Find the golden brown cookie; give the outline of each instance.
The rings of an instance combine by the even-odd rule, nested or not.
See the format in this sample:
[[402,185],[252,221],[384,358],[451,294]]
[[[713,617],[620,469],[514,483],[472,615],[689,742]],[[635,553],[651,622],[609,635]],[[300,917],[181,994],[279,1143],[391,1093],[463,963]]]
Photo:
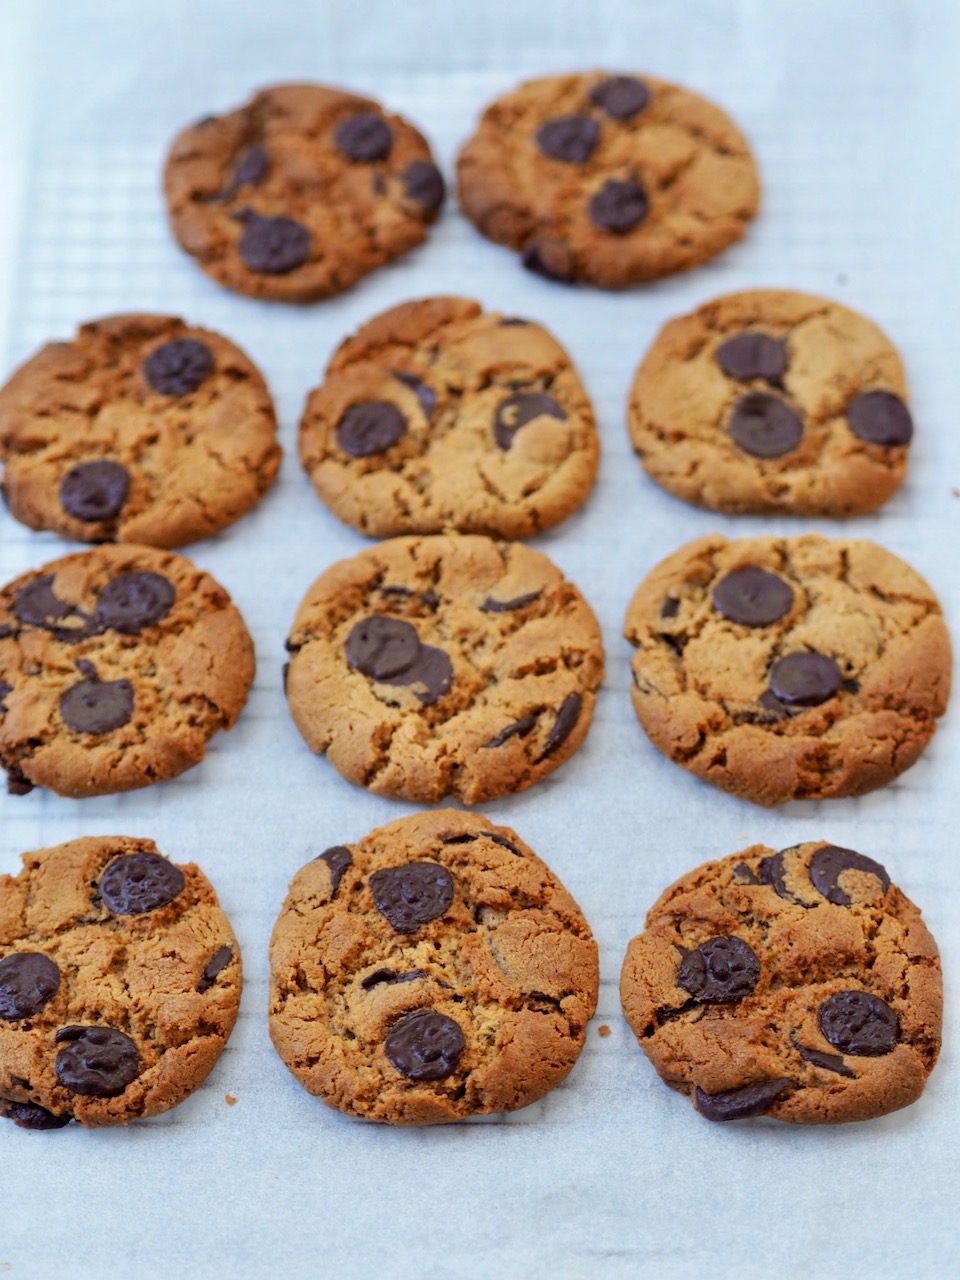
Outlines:
[[664,892],[648,913],[645,932],[630,942],[621,975],[622,1008],[641,1046],[666,1084],[689,1095],[706,1119],[724,1121],[762,1114],[801,1124],[869,1119],[907,1106],[920,1096],[940,1050],[943,985],[937,947],[916,906],[891,882],[885,869],[871,857],[817,840],[778,852],[759,844],[690,872]]
[[182,556],[123,543],[70,555],[20,576],[0,590],[0,765],[8,771],[10,791],[21,795],[38,784],[66,796],[83,797],[135,789],[176,776],[203,758],[207,741],[218,729],[231,728],[244,704],[254,673],[254,647],[241,617],[224,588]]
[[586,499],[596,476],[599,448],[591,404],[567,353],[542,325],[483,311],[478,303],[465,298],[437,297],[405,303],[377,316],[341,344],[331,360],[324,383],[309,395],[300,430],[300,457],[320,497],[341,519],[372,536],[457,531],[513,538],[530,536],[561,521]]
[[904,478],[912,429],[902,365],[894,347],[878,327],[858,313],[827,299],[785,290],[755,290],[722,296],[665,325],[637,370],[630,394],[628,420],[632,442],[650,476],[673,494],[697,505],[725,512],[787,512],[803,515],[848,516],[872,511],[890,498]]
[[658,750],[707,782],[763,805],[776,805],[789,800],[858,795],[885,785],[918,759],[946,706],[951,680],[951,646],[938,600],[926,582],[906,562],[866,540],[830,539],[814,534],[793,538],[751,538],[729,542],[719,534],[703,537],[678,550],[654,568],[635,593],[626,616],[625,635],[636,650],[632,660],[632,699],[640,722]]
[[485,237],[519,251],[526,268],[561,282],[585,281],[607,288],[623,287],[694,266],[738,240],[758,208],[759,188],[755,165],[747,141],[728,116],[714,104],[688,90],[654,78],[593,72],[546,77],[529,81],[496,100],[485,111],[476,132],[462,149],[458,161],[458,193],[463,210]]
[[173,231],[182,248],[215,280],[238,293],[290,302],[307,302],[340,293],[375,268],[402,255],[423,241],[444,199],[444,182],[423,136],[406,119],[386,111],[376,101],[325,85],[283,84],[259,91],[247,104],[224,115],[208,117],[185,129],[173,142],[166,164],[164,186]]
[[86,1126],[116,1125],[161,1113],[185,1099],[209,1074],[234,1025],[240,1000],[241,964],[236,938],[211,886],[196,864],[176,865],[160,855],[152,840],[98,835],[23,855],[24,868],[17,877],[0,875],[0,1113],[26,1129],[58,1129],[73,1119]]
[[450,793],[471,804],[528,787],[558,767],[576,751],[586,736],[604,669],[601,630],[587,602],[546,556],[517,543],[499,544],[478,535],[394,538],[331,566],[310,588],[296,615],[287,646],[291,654],[286,686],[291,713],[311,750],[326,754],[344,777],[375,792],[419,802],[435,802]]
[[274,929],[271,945],[270,1035],[283,1061],[309,1092],[350,1115],[396,1124],[433,1124],[525,1106],[546,1094],[567,1076],[583,1047],[587,1022],[595,1011],[598,987],[597,947],[579,907],[546,865],[508,828],[497,827],[480,815],[444,809],[402,818],[374,831],[356,844],[330,848],[296,874]]
[[3,492],[13,515],[31,528],[51,530],[69,538],[90,542],[125,541],[172,548],[214,534],[250,510],[274,481],[281,459],[273,404],[261,374],[239,348],[220,335],[166,316],[121,314],[82,325],[73,341],[48,344],[16,371],[0,392],[0,458],[4,463]]

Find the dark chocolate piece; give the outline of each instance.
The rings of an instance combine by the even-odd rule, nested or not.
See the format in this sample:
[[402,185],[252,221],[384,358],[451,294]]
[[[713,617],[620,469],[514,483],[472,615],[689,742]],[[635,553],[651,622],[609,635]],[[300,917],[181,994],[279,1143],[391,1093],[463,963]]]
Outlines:
[[85,1096],[105,1098],[119,1096],[140,1072],[140,1056],[133,1039],[117,1029],[105,1026],[73,1026],[62,1027],[56,1034],[55,1041],[66,1045],[57,1054],[55,1068],[59,1083],[72,1092]]
[[423,705],[434,705],[449,689],[453,679],[453,668],[451,660],[444,651],[434,646],[422,645],[414,663],[405,671],[390,679],[388,683],[399,685],[420,685],[424,687],[413,690]]
[[786,342],[765,333],[756,331],[746,331],[728,338],[716,349],[715,358],[722,371],[728,376],[740,382],[760,378],[772,383],[777,383],[786,370],[788,362]]
[[0,1020],[16,1020],[33,1016],[40,1011],[59,989],[61,976],[58,966],[44,953],[31,951],[19,951],[7,954],[0,962]]
[[666,597],[661,604],[660,615],[661,619],[672,618],[678,615],[680,608],[680,601],[672,597]]
[[385,682],[409,670],[419,655],[421,646],[416,629],[412,624],[401,619],[374,614],[356,623],[348,635],[345,648],[348,664],[373,680]]
[[101,681],[92,663],[81,661],[76,664],[84,678],[62,692],[59,700],[60,714],[66,725],[73,730],[94,735],[110,732],[128,723],[132,716],[134,707],[134,688],[129,680],[123,679],[113,682]]
[[787,655],[776,662],[770,670],[770,687],[775,697],[788,706],[806,707],[819,705],[835,695],[843,683],[843,675],[838,665],[833,659],[813,651],[801,651]]
[[745,940],[734,935],[717,935],[684,954],[679,965],[677,983],[689,994],[706,1003],[722,1003],[740,1000],[752,993],[760,978],[761,968],[757,955]]
[[889,391],[878,390],[859,393],[848,404],[846,414],[848,425],[856,436],[868,443],[889,447],[906,445],[910,442],[913,432],[912,418],[906,405],[900,397]]
[[559,748],[571,733],[579,718],[582,707],[582,697],[580,693],[575,692],[568,695],[562,702],[558,709],[554,723],[548,733],[543,750],[538,758],[538,762],[547,758]]
[[488,596],[481,606],[481,611],[494,613],[512,611],[522,608],[540,598],[542,591],[536,590],[505,601],[500,601]]
[[349,160],[359,163],[365,163],[386,158],[392,149],[394,139],[392,130],[380,115],[369,112],[360,112],[341,121],[334,130],[334,141],[341,153]]
[[45,1108],[31,1102],[19,1102],[0,1098],[0,1116],[12,1120],[17,1126],[27,1130],[39,1131],[60,1129],[70,1123],[72,1117],[69,1113],[65,1115],[56,1115]]
[[362,989],[368,990],[383,983],[395,984],[407,982],[427,977],[426,971],[417,969],[400,973],[388,968],[384,967],[376,970],[362,979],[361,984]]
[[600,229],[619,235],[628,233],[645,220],[649,213],[650,203],[646,192],[638,181],[631,179],[622,180],[608,179],[600,189],[589,199],[588,212],[591,221]]
[[510,850],[514,855],[524,857],[523,851],[512,841],[508,838],[497,832],[488,832],[483,833],[488,839],[497,844]]
[[794,596],[791,586],[775,573],[755,567],[744,567],[728,574],[715,585],[712,594],[713,605],[724,617],[735,623],[752,627],[769,625],[785,616],[793,605]]
[[361,458],[383,453],[398,442],[407,432],[407,421],[399,409],[391,402],[379,400],[369,400],[356,403],[348,407],[337,423],[336,432],[337,443],[343,451],[353,457]]
[[317,860],[322,860],[328,865],[331,881],[331,898],[335,898],[343,875],[352,864],[352,856],[347,848],[343,846],[332,846],[318,856]]
[[536,132],[536,144],[541,153],[549,158],[571,164],[584,164],[589,160],[600,138],[600,124],[590,116],[573,114],[547,120]]
[[8,682],[0,680],[0,714],[5,713],[7,709],[5,702],[6,697],[13,691],[13,686]]
[[740,448],[754,456],[766,459],[778,458],[792,452],[801,442],[804,431],[803,421],[797,412],[782,399],[765,392],[753,391],[738,399],[729,424],[729,434]]
[[474,843],[478,837],[476,833],[467,833],[462,833],[446,835],[441,837],[441,843],[446,845],[450,844]]
[[514,736],[523,736],[529,733],[536,725],[539,714],[532,712],[526,714],[516,721],[507,726],[488,741],[482,744],[482,748],[497,748]]
[[778,896],[787,901],[793,902],[797,901],[793,894],[787,889],[784,877],[784,851],[780,851],[770,856],[764,857],[759,864],[760,879],[763,883],[774,889]]
[[116,855],[108,864],[101,875],[99,885],[100,895],[108,910],[115,915],[137,915],[152,911],[173,901],[182,891],[185,885],[185,878],[180,868],[159,854],[150,851]]
[[415,160],[406,166],[401,175],[404,186],[404,193],[407,199],[418,205],[428,213],[434,213],[442,205],[446,192],[445,182],[439,169],[431,161]]
[[246,265],[254,272],[270,275],[282,275],[291,272],[308,260],[311,248],[311,234],[303,224],[287,216],[263,217],[250,210],[236,216],[246,225],[237,243],[238,251]]
[[632,118],[649,104],[651,96],[648,86],[638,78],[626,76],[614,76],[600,81],[591,88],[589,95],[590,102],[599,107],[610,117],[620,120]]
[[98,626],[130,635],[138,635],[148,626],[154,625],[168,614],[176,598],[176,588],[166,577],[156,572],[131,570],[119,573],[108,582],[99,593],[94,618]]
[[824,1001],[819,1010],[819,1026],[826,1040],[843,1053],[865,1056],[880,1056],[891,1052],[898,1043],[900,1028],[898,1015],[885,1001],[863,990],[856,989],[839,991]]
[[556,237],[546,237],[536,241],[531,241],[523,250],[521,264],[527,270],[553,282],[562,283],[572,283],[576,276],[575,263],[571,249],[566,242]]
[[230,197],[243,185],[257,185],[266,177],[269,166],[269,158],[266,148],[260,143],[254,143],[238,154],[234,162],[231,178]]
[[456,1068],[466,1047],[465,1037],[458,1023],[451,1018],[432,1009],[423,1008],[404,1015],[392,1027],[384,1042],[386,1056],[399,1073],[415,1081],[439,1080],[449,1076]]
[[20,796],[28,794],[34,789],[34,784],[27,779],[20,769],[13,765],[6,765],[7,779],[7,793],[11,795]]
[[368,878],[375,906],[397,933],[412,933],[445,913],[453,901],[454,883],[449,871],[437,862],[421,861],[376,871]]
[[113,460],[102,459],[76,464],[62,478],[59,493],[61,506],[71,516],[83,522],[90,523],[112,519],[119,515],[128,497],[131,477],[125,467]]
[[833,904],[851,906],[852,898],[840,887],[839,878],[846,870],[870,874],[879,881],[882,893],[886,893],[890,886],[890,878],[884,867],[870,858],[848,849],[831,845],[826,845],[817,850],[812,857],[809,868],[809,876],[816,889]]
[[791,1043],[803,1059],[822,1069],[827,1070],[848,1078],[856,1078],[856,1074],[844,1061],[842,1056],[811,1048],[798,1041],[795,1036],[791,1036]]
[[154,391],[165,396],[183,396],[196,390],[214,371],[214,357],[209,347],[198,339],[180,337],[171,340],[155,348],[143,362],[142,369],[145,380]]
[[502,400],[497,408],[494,418],[493,427],[495,438],[499,447],[504,450],[509,450],[518,431],[533,419],[542,416],[549,416],[561,420],[566,420],[568,416],[563,407],[551,396],[543,392],[534,391],[530,392],[518,392]]
[[393,376],[415,392],[425,416],[429,422],[435,410],[437,398],[436,393],[430,385],[414,374],[393,369]]
[[223,945],[211,957],[206,964],[196,985],[196,992],[203,993],[212,987],[218,975],[224,970],[231,960],[233,952],[229,945]]
[[710,1096],[697,1086],[694,1097],[696,1109],[708,1120],[722,1122],[747,1118],[765,1113],[773,1102],[779,1098],[794,1082],[789,1078],[779,1078],[759,1082]]

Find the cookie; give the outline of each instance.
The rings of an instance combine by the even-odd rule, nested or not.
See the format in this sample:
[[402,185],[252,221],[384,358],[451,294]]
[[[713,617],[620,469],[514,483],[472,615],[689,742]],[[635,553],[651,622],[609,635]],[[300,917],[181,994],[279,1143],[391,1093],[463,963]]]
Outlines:
[[714,104],[685,89],[654,78],[594,72],[541,78],[527,82],[493,102],[484,112],[477,131],[460,152],[457,166],[460,206],[485,237],[521,252],[524,267],[558,282],[584,281],[606,288],[621,288],[697,265],[740,238],[757,209],[760,188],[750,146],[729,117]]
[[675,495],[699,506],[726,512],[786,512],[802,515],[850,516],[875,510],[892,496],[904,478],[912,427],[901,360],[887,337],[867,318],[829,299],[783,290],[757,290],[722,296],[665,325],[636,372],[629,399],[628,420],[632,443],[651,478]]
[[97,835],[23,855],[24,868],[18,876],[0,875],[0,1113],[25,1129],[58,1129],[73,1119],[86,1126],[115,1125],[159,1114],[182,1101],[201,1084],[215,1063],[235,1023],[241,991],[241,959],[237,942],[210,883],[195,864],[179,865],[165,859],[151,840]]
[[0,392],[0,458],[4,463],[3,493],[13,515],[28,527],[87,542],[129,541],[170,548],[212,535],[250,510],[274,481],[281,457],[273,405],[263,377],[241,350],[222,336],[166,316],[121,314],[82,325],[73,341],[48,344],[16,371]]
[[565,762],[585,740],[605,667],[600,628],[587,602],[546,556],[514,542],[499,544],[479,535],[393,538],[332,566],[315,581],[299,607],[287,645],[291,655],[286,684],[291,713],[310,749],[326,755],[344,777],[379,794],[433,803],[450,793],[470,805],[528,787]]
[[645,932],[630,941],[620,979],[624,1013],[642,1048],[665,1083],[689,1096],[705,1118],[722,1122],[762,1114],[801,1124],[869,1119],[905,1107],[919,1098],[941,1048],[942,980],[937,947],[918,910],[872,857],[818,840],[778,852],[759,844],[690,872],[664,892],[648,913]]
[[297,872],[276,924],[271,943],[270,1031],[281,1058],[305,1088],[331,1106],[352,1115],[395,1124],[432,1124],[522,1107],[544,1096],[567,1076],[583,1047],[587,1022],[597,1008],[598,950],[578,905],[546,865],[510,828],[497,827],[480,815],[442,809],[402,818],[374,831],[356,844],[333,846]]
[[477,302],[457,297],[436,297],[405,303],[374,318],[341,345],[330,362],[324,383],[309,396],[299,432],[302,462],[321,498],[341,519],[372,536],[457,531],[510,538],[526,537],[560,522],[584,501],[595,480],[600,449],[591,404],[565,350],[540,324],[483,311]]
[[636,650],[632,660],[632,699],[641,724],[659,751],[707,782],[760,804],[857,795],[885,785],[914,763],[930,739],[948,700],[952,650],[939,603],[929,585],[905,562],[871,542],[821,537],[727,539],[713,534],[687,544],[659,564],[637,589],[626,614],[625,635]]
[[20,794],[39,784],[67,797],[83,797],[130,790],[171,778],[202,760],[208,739],[221,728],[231,728],[245,702],[254,672],[254,648],[241,616],[220,584],[180,555],[124,544],[97,548],[63,558],[20,576],[0,590],[0,765],[8,771],[10,791]]
[[410,123],[369,98],[317,84],[285,84],[263,89],[243,106],[224,115],[207,117],[182,131],[173,142],[166,164],[164,186],[173,232],[181,247],[216,281],[237,293],[290,302],[307,302],[340,293],[369,272],[421,244],[446,195],[444,182],[423,136]]

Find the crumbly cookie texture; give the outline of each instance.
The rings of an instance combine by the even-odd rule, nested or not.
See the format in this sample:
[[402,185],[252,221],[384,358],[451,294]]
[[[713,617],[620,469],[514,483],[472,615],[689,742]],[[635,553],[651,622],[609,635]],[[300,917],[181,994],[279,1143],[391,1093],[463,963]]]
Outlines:
[[776,805],[788,800],[857,795],[885,785],[915,762],[933,734],[951,688],[951,646],[939,603],[929,585],[906,563],[872,542],[820,537],[727,539],[715,534],[691,542],[661,562],[639,586],[626,613],[625,636],[636,650],[631,663],[633,705],[644,729],[660,751],[707,782],[762,805]]
[[286,681],[290,708],[300,732],[313,750],[325,754],[344,777],[377,793],[422,802],[435,802],[450,793],[471,804],[530,786],[570,758],[586,737],[604,667],[601,630],[587,602],[546,556],[517,543],[497,543],[478,534],[391,539],[330,567],[311,587],[297,613],[287,645],[291,657]]
[[512,830],[459,810],[439,810],[398,819],[352,845],[332,847],[296,874],[274,929],[271,945],[270,1033],[283,1061],[309,1092],[350,1115],[396,1124],[432,1124],[521,1107],[539,1099],[567,1076],[583,1047],[587,1022],[595,1011],[598,987],[598,949],[579,907],[550,870]]
[[241,956],[234,934],[209,882],[195,864],[176,865],[161,855],[152,840],[98,835],[22,855],[24,867],[18,876],[0,875],[0,1113],[26,1129],[60,1128],[72,1118],[86,1126],[116,1125],[161,1113],[185,1099],[209,1074],[235,1023],[241,991]]
[[0,590],[0,765],[8,771],[10,791],[25,792],[36,784],[75,798],[135,789],[176,776],[202,759],[207,741],[220,729],[231,728],[244,704],[254,675],[254,648],[243,621],[223,587],[184,557],[150,548],[125,544],[99,547],[63,558],[20,576]]
[[913,424],[905,402],[907,390],[900,358],[885,334],[863,315],[827,299],[786,290],[757,290],[726,295],[666,324],[638,368],[630,393],[628,419],[632,442],[650,476],[673,494],[699,506],[726,512],[786,512],[805,515],[849,516],[872,511],[889,499],[904,479]]
[[801,1124],[869,1119],[907,1106],[919,1097],[940,1051],[943,983],[937,947],[916,908],[872,857],[818,840],[778,852],[761,845],[696,868],[667,889],[648,913],[645,932],[630,941],[620,979],[624,1013],[641,1046],[666,1084],[690,1096],[705,1118],[722,1121],[762,1114]]
[[758,208],[759,186],[753,158],[744,136],[721,109],[690,91],[649,76],[623,76],[600,71],[547,77],[527,82],[490,104],[458,158],[458,191],[462,209],[484,236],[521,252],[524,267],[561,282],[585,281],[606,288],[620,288],[694,266],[739,239]]
[[240,349],[217,333],[189,326],[176,317],[132,314],[108,317],[82,325],[73,341],[48,344],[14,373],[0,392],[0,458],[4,463],[3,493],[13,515],[27,526],[86,542],[124,541],[171,548],[215,534],[251,509],[274,481],[281,459],[274,408],[262,375]]
[[247,104],[226,114],[208,117],[182,131],[172,144],[165,167],[164,188],[173,231],[181,247],[215,280],[238,293],[289,302],[308,302],[340,293],[372,270],[404,254],[422,242],[444,199],[444,182],[422,134],[400,116],[388,112],[375,100],[323,85],[306,83],[277,85],[258,92]]
[[592,406],[566,351],[540,324],[483,311],[476,301],[455,297],[434,297],[402,304],[374,318],[341,345],[330,362],[324,383],[309,395],[300,429],[300,457],[320,497],[344,521],[373,536],[457,531],[513,538],[530,536],[561,521],[586,499],[596,476],[599,448]]

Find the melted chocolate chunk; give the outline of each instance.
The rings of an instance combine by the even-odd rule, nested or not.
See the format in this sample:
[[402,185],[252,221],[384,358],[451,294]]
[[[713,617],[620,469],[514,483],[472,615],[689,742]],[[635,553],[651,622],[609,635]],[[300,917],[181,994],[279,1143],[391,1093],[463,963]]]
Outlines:
[[6,697],[13,691],[13,686],[5,681],[0,681],[0,713],[5,713],[7,709],[5,702]]
[[598,122],[590,116],[573,114],[554,118],[541,125],[536,134],[536,142],[540,152],[549,158],[571,164],[584,164],[589,160],[600,138],[600,127]]
[[788,706],[806,707],[819,705],[835,695],[843,683],[842,673],[837,663],[832,659],[813,651],[802,651],[787,655],[776,662],[770,670],[770,687],[775,697]]
[[498,446],[504,450],[509,450],[517,432],[529,422],[541,416],[549,416],[562,421],[567,419],[568,415],[561,405],[551,396],[542,392],[518,392],[501,401],[494,416],[493,430]]
[[196,390],[214,371],[214,357],[209,347],[198,339],[180,337],[169,341],[155,348],[143,362],[142,369],[145,380],[154,391],[165,396],[183,396]]
[[680,601],[672,597],[666,597],[661,604],[660,613],[660,618],[672,618],[678,615],[680,608]]
[[794,598],[793,591],[789,584],[776,574],[756,567],[745,567],[729,573],[716,584],[712,593],[713,606],[725,617],[735,623],[753,627],[769,625],[790,613]]
[[84,677],[61,694],[59,702],[61,717],[68,727],[76,731],[96,735],[112,731],[128,723],[132,716],[134,705],[134,693],[131,681],[124,679],[113,682],[101,681],[91,662],[81,661],[76,664]]
[[542,592],[539,590],[527,593],[506,601],[500,601],[488,596],[481,606],[481,611],[494,613],[512,611],[522,608],[540,598]]
[[20,950],[9,954],[0,961],[0,1019],[15,1020],[31,1017],[40,1011],[59,989],[61,976],[58,966],[44,953]]
[[429,421],[433,414],[436,407],[437,396],[433,388],[415,374],[394,370],[392,375],[398,380],[415,392],[425,416]]
[[787,901],[793,902],[797,901],[792,893],[787,889],[784,876],[784,851],[780,851],[770,856],[764,857],[759,864],[760,880],[765,884],[772,888],[778,896]]
[[97,625],[130,635],[138,635],[148,626],[155,624],[168,614],[176,598],[176,588],[165,576],[152,571],[124,571],[112,578],[99,593],[94,617]]
[[523,852],[513,841],[499,833],[495,832],[485,832],[484,835],[493,842],[508,849],[515,855],[520,857],[524,856]]
[[794,1083],[790,1078],[779,1078],[759,1082],[710,1096],[698,1086],[695,1091],[695,1107],[708,1120],[722,1122],[747,1118],[765,1113],[773,1102],[782,1095],[784,1091]]
[[105,1026],[69,1026],[59,1029],[55,1037],[56,1043],[65,1043],[66,1047],[58,1052],[55,1065],[56,1074],[60,1084],[72,1092],[85,1096],[105,1098],[119,1096],[141,1071],[139,1053],[133,1040],[121,1031]]
[[373,680],[387,682],[407,671],[413,666],[421,650],[418,634],[412,624],[401,619],[380,615],[371,615],[354,625],[348,636],[345,647],[348,664]]
[[53,1130],[61,1128],[70,1123],[72,1118],[70,1114],[56,1115],[45,1108],[31,1102],[18,1102],[6,1099],[0,1099],[0,1116],[12,1120],[17,1126],[27,1130]]
[[406,198],[419,206],[429,213],[435,212],[442,204],[446,193],[445,182],[437,166],[430,161],[416,160],[407,165],[401,174]]
[[766,459],[781,457],[793,451],[801,442],[804,431],[803,421],[795,410],[783,400],[768,393],[755,391],[745,395],[738,400],[729,424],[729,434],[738,446],[751,455]]
[[337,424],[336,431],[337,443],[343,451],[353,457],[363,458],[385,452],[405,435],[407,428],[407,421],[399,409],[391,402],[379,400],[370,400],[356,403],[348,407]]
[[890,886],[890,878],[884,867],[870,858],[848,849],[830,845],[826,845],[817,850],[810,861],[809,876],[816,889],[833,904],[851,906],[852,899],[839,885],[839,878],[846,870],[870,874],[879,881],[882,893],[886,893]]
[[844,1061],[841,1055],[832,1054],[803,1045],[795,1037],[791,1035],[791,1043],[803,1059],[822,1069],[830,1071],[848,1078],[856,1078],[856,1074]]
[[365,977],[361,982],[362,989],[367,990],[384,983],[394,984],[407,982],[427,977],[426,971],[419,969],[400,973],[388,968],[379,968]]
[[424,861],[408,863],[402,866],[382,869],[370,875],[369,882],[375,906],[397,933],[413,933],[425,924],[443,915],[452,904],[454,893],[454,881],[448,870],[438,863]]
[[269,168],[269,157],[266,149],[261,143],[254,143],[238,154],[234,162],[229,189],[223,198],[231,198],[242,185],[258,185],[266,176]]
[[532,731],[538,721],[538,713],[531,712],[526,714],[516,721],[508,725],[488,741],[482,744],[483,748],[497,748],[514,736],[524,736]]
[[891,1052],[898,1042],[900,1029],[898,1015],[885,1001],[863,990],[843,990],[830,997],[819,1007],[819,1026],[826,1040],[841,1052],[861,1056],[880,1056]]
[[364,163],[386,158],[390,153],[394,142],[392,130],[382,117],[374,113],[362,112],[341,121],[334,130],[334,140],[337,147],[346,158],[354,162]]
[[542,752],[538,759],[538,763],[551,755],[562,745],[574,728],[579,718],[582,707],[582,697],[579,693],[575,692],[567,696],[560,705],[553,725],[548,733]]
[[238,252],[247,266],[254,272],[271,275],[282,275],[293,271],[307,261],[311,248],[311,234],[304,225],[287,216],[263,217],[247,209],[243,214],[237,216],[246,224],[237,244]]
[[5,766],[7,774],[7,793],[11,795],[20,796],[28,794],[33,790],[34,786],[19,769],[12,765]]
[[457,844],[474,842],[478,838],[476,833],[460,833],[442,836],[441,839],[441,844]]
[[756,875],[746,863],[742,862],[736,865],[734,872],[741,882],[752,884],[758,884],[762,883],[761,879]]
[[678,984],[691,995],[706,1003],[721,1003],[740,1000],[752,993],[760,977],[761,968],[759,959],[748,943],[735,935],[717,935],[682,956],[678,971]]
[[644,188],[634,179],[621,180],[610,179],[589,199],[588,212],[591,221],[600,229],[619,235],[628,233],[645,220],[649,213],[650,203]]
[[318,860],[324,861],[328,867],[331,881],[331,898],[336,898],[341,879],[346,871],[352,864],[352,856],[347,848],[343,846],[333,846],[318,856]]
[[208,961],[196,985],[196,992],[203,993],[212,987],[218,975],[224,970],[231,960],[233,952],[229,945],[224,945],[219,948]]
[[900,397],[891,392],[879,390],[857,394],[848,404],[846,414],[848,425],[856,436],[868,443],[889,447],[906,445],[910,442],[913,432],[912,418],[907,407]]
[[185,878],[181,869],[157,853],[147,852],[136,852],[129,854],[121,854],[113,858],[102,873],[99,884],[100,895],[108,910],[115,915],[137,915],[152,911],[173,901],[185,887]]
[[615,119],[628,119],[637,114],[649,104],[651,95],[648,86],[640,79],[627,76],[608,77],[594,85],[590,91],[589,98],[591,103],[601,108],[606,114]]
[[720,344],[715,353],[715,359],[724,373],[735,380],[744,381],[759,378],[776,384],[786,370],[788,362],[786,343],[765,333],[754,331],[747,331],[735,335]]
[[400,1018],[392,1027],[384,1042],[385,1055],[400,1074],[415,1081],[439,1080],[448,1076],[456,1069],[466,1046],[465,1038],[459,1024],[451,1018],[432,1009],[418,1009]]
[[575,278],[575,265],[572,251],[566,242],[556,237],[552,237],[529,243],[524,249],[521,260],[522,266],[529,271],[551,281],[561,283],[572,283]]
[[85,619],[85,615],[73,605],[59,598],[52,589],[53,575],[43,575],[26,584],[17,592],[11,611],[23,623],[55,631],[61,630],[50,624],[70,617],[77,617]]
[[390,679],[388,683],[402,685],[419,685],[423,687],[413,690],[424,706],[435,704],[450,688],[453,678],[453,666],[447,654],[440,649],[432,646],[422,645],[415,661],[408,670]]
[[129,494],[130,478],[128,471],[119,462],[104,459],[76,464],[62,478],[59,494],[61,506],[71,516],[78,520],[89,523],[112,519],[119,515]]

